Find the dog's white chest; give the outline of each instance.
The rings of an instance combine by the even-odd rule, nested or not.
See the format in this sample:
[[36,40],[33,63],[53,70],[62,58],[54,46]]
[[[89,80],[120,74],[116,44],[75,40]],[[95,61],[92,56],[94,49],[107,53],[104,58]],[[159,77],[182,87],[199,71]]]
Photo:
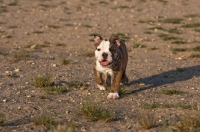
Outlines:
[[99,72],[104,73],[102,74],[107,75],[108,74],[112,76],[113,74],[113,70],[110,68],[101,66],[98,61],[97,63],[96,61],[96,70]]

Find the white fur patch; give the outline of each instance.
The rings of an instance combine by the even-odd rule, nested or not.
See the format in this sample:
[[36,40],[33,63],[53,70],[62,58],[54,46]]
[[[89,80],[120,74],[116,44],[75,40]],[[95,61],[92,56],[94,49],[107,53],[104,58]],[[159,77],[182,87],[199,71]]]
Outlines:
[[109,96],[108,94],[107,99],[118,99],[119,98],[119,94],[116,92],[114,93],[109,93]]
[[97,83],[98,88],[101,90],[106,90],[106,88],[102,85],[98,85]]

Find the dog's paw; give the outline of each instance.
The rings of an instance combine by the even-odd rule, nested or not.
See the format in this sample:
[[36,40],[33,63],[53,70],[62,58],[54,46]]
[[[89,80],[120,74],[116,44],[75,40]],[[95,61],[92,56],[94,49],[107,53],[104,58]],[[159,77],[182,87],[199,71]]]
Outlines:
[[107,99],[118,99],[119,98],[119,94],[117,92],[115,93],[109,93],[109,96],[108,94]]
[[102,85],[98,85],[97,83],[98,88],[101,90],[106,90],[106,88]]

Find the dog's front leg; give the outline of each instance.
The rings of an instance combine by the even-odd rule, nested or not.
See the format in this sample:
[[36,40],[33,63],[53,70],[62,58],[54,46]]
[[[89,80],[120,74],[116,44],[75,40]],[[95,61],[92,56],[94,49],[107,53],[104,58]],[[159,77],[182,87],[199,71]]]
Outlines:
[[111,77],[112,83],[109,95],[108,94],[107,99],[115,99],[119,98],[119,91],[120,81],[122,76],[122,72],[120,71],[116,71],[113,73],[113,77]]
[[102,73],[99,72],[94,68],[95,81],[97,85],[100,90],[106,90],[105,86],[104,88],[104,83],[102,77]]

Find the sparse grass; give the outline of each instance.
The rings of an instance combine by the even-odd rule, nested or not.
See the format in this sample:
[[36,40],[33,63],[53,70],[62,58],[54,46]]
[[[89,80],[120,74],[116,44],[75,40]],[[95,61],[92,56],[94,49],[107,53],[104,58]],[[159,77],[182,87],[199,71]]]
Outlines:
[[118,7],[120,9],[128,9],[129,7],[130,6],[123,5]]
[[199,132],[200,130],[200,111],[196,111],[194,112],[186,113],[180,117],[179,121],[176,123],[176,127],[179,131],[184,132]]
[[120,88],[119,92],[119,96],[124,96],[129,93],[128,92],[125,88]]
[[138,23],[149,23],[147,24],[155,23],[155,21],[153,20],[139,20]]
[[18,26],[14,25],[12,26],[8,27],[10,28],[18,28]]
[[193,48],[193,51],[197,51],[200,52],[200,46],[197,46]]
[[148,31],[143,32],[146,34],[152,34],[152,32]]
[[57,7],[54,5],[50,5],[44,4],[40,4],[38,5],[42,7],[48,8]]
[[183,19],[179,18],[167,18],[165,19],[161,22],[166,23],[179,24],[180,24]]
[[196,28],[200,27],[200,23],[198,22],[199,23],[194,23],[186,24],[182,25],[182,27],[187,28]]
[[144,48],[148,46],[138,43],[137,43],[133,45],[133,48]]
[[54,25],[48,25],[47,27],[49,28],[56,29],[60,28],[60,26]]
[[100,34],[96,33],[93,33],[89,34],[89,36],[102,36]]
[[67,23],[69,24],[65,24],[65,26],[74,26],[74,24],[73,24]]
[[127,41],[131,38],[126,34],[122,33],[115,33],[117,34],[112,34],[117,36],[122,40]]
[[153,50],[158,50],[160,48],[155,47],[153,47],[149,49]]
[[179,40],[181,38],[176,37],[166,34],[160,34],[158,35],[162,40],[166,41],[173,40]]
[[8,4],[8,6],[17,6],[18,5],[18,1],[16,0],[14,0],[14,1]]
[[173,29],[169,29],[168,32],[170,33],[181,34],[182,32],[176,28],[171,28]]
[[42,95],[38,97],[41,99],[49,99],[49,97],[45,95]]
[[179,72],[183,72],[186,71],[182,68],[177,68],[176,70]]
[[94,52],[92,51],[86,51],[80,54],[83,56],[88,57],[94,57]]
[[173,44],[178,44],[176,45],[181,44],[186,44],[186,42],[182,40],[177,40],[170,42]]
[[45,32],[42,31],[33,31],[34,34],[41,34]]
[[32,118],[31,121],[36,125],[44,126],[48,126],[52,124],[53,121],[52,118],[51,114],[46,112],[43,112],[43,113]]
[[194,107],[192,105],[188,104],[177,104],[178,107],[184,109],[192,109]]
[[67,46],[63,43],[57,43],[56,46],[62,47]]
[[46,75],[38,75],[34,77],[33,76],[32,83],[35,87],[43,88],[45,87],[49,87],[53,86],[54,82],[53,83],[52,75],[48,74],[44,74]]
[[187,14],[189,15],[184,15],[184,17],[189,18],[200,17],[200,14]]
[[87,116],[89,120],[90,119],[92,121],[105,120],[103,121],[109,122],[113,120],[114,120],[115,116],[114,118],[114,112],[103,107],[97,104],[95,104],[91,102],[86,102],[88,103],[83,103],[81,107],[78,112],[81,115]]
[[0,6],[0,13],[8,12],[7,7],[5,6]]
[[189,50],[186,48],[172,48],[171,50],[175,53],[180,52],[184,52]]
[[61,60],[61,64],[66,65],[68,65],[72,63],[72,61],[68,59],[62,58]]
[[63,93],[68,91],[67,87],[53,86],[50,86],[42,88],[48,93],[50,94],[59,93]]
[[163,90],[163,93],[167,95],[179,95],[184,94],[184,92],[179,90]]
[[3,113],[0,113],[0,126],[3,126],[5,121],[5,118]]
[[10,35],[9,35],[5,37],[9,39],[12,38],[14,38]]
[[101,4],[105,5],[110,4],[108,2],[104,1],[100,1],[99,4]]
[[15,62],[16,62],[29,59],[31,58],[31,56],[29,52],[23,50],[21,51],[20,51],[16,53],[13,55],[13,59],[11,59]]
[[194,29],[194,31],[199,32],[200,32],[200,29]]
[[91,28],[93,27],[90,25],[84,24],[86,25],[82,25],[82,27]]
[[71,81],[73,82],[68,82],[66,85],[70,88],[75,88],[88,87],[89,85],[87,83],[75,81]]
[[158,2],[162,2],[163,4],[167,4],[169,2],[166,0],[157,0]]
[[68,121],[68,122],[61,125],[60,123],[56,128],[53,128],[55,129],[51,132],[75,132],[77,127],[79,126],[72,121]]
[[150,113],[149,111],[147,112],[141,112],[137,114],[139,116],[137,117],[139,124],[140,124],[142,128],[147,129],[153,128],[156,127],[156,119],[153,113]]
[[191,53],[190,58],[200,58],[200,54],[192,54]]

